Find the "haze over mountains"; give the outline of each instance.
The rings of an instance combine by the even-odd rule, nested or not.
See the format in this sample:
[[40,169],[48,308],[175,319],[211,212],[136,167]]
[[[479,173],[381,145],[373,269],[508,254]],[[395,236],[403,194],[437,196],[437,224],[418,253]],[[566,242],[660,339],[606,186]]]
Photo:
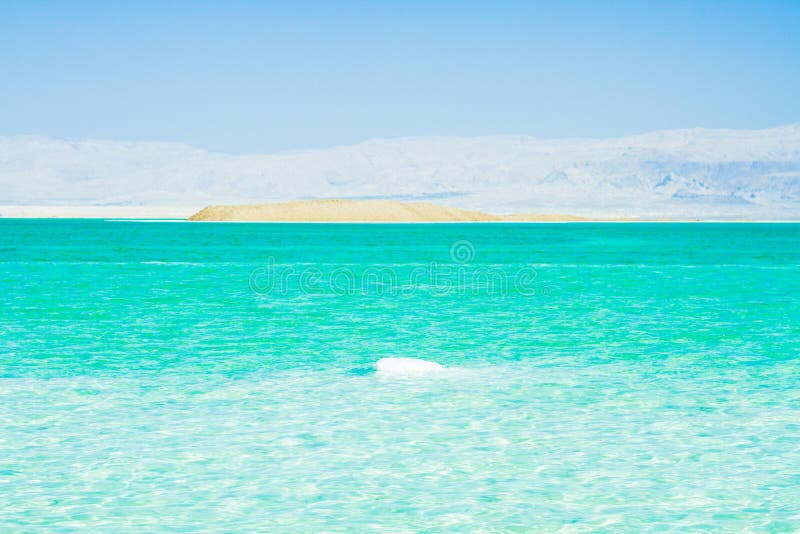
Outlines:
[[0,205],[179,205],[184,206],[332,198],[417,200],[497,213],[526,212],[606,216],[800,219],[800,125],[762,130],[686,129],[609,139],[545,140],[527,137],[426,137],[370,140],[356,145],[265,155],[231,155],[174,143],[98,141],[73,141],[41,137],[0,137]]

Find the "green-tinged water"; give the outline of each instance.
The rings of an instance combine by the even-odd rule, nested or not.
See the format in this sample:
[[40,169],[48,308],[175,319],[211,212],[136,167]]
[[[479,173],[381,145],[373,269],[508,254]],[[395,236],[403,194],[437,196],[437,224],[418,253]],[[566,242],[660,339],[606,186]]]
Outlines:
[[[84,221],[0,220],[0,531],[77,530],[120,532],[207,530],[293,532],[348,531],[614,532],[650,530],[791,532],[800,529],[800,224],[432,224],[424,225],[224,224]],[[442,372],[408,377],[374,372],[375,361],[389,357],[419,358],[444,364]]]

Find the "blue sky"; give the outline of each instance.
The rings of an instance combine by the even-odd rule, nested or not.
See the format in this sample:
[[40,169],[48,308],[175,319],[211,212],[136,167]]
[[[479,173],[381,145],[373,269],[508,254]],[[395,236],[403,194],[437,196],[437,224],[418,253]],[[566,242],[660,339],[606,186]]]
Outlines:
[[0,135],[34,134],[73,138],[180,141],[215,150],[248,153],[348,144],[374,137],[517,134],[543,137],[614,136],[678,127],[760,128],[800,122],[800,2],[439,2],[147,2],[0,2]]

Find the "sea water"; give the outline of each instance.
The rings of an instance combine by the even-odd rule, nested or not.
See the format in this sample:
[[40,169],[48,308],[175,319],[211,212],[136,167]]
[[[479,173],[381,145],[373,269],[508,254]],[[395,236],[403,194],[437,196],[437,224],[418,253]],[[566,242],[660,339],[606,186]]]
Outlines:
[[[685,530],[782,532],[800,530],[800,224],[235,224],[57,220],[0,220],[0,531],[78,530],[126,532],[203,530],[297,532],[346,531],[480,531],[484,532]],[[415,358],[442,365],[431,373],[376,373],[376,362],[385,358]]]

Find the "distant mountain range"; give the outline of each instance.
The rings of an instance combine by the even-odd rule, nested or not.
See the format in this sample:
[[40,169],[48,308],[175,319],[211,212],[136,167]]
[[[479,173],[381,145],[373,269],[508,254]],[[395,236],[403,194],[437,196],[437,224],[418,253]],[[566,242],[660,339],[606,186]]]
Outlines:
[[370,140],[356,145],[264,155],[234,155],[208,151],[177,143],[97,141],[74,141],[32,136],[0,137],[0,204],[75,205],[202,205],[332,198],[432,201],[449,206],[493,212],[570,213],[587,216],[618,216],[727,218],[731,217],[800,219],[800,125],[761,130],[692,129],[664,131],[620,138],[548,140],[526,137],[424,137]]

